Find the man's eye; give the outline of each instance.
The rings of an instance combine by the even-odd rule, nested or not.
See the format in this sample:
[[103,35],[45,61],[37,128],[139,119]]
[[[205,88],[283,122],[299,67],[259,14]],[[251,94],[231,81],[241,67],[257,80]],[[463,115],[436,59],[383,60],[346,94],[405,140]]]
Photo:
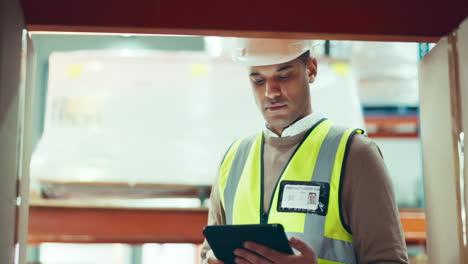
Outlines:
[[288,80],[289,78],[289,76],[287,75],[283,76],[279,76],[279,79],[282,80]]
[[262,79],[256,79],[252,80],[254,84],[258,85],[262,85],[264,82],[264,80]]

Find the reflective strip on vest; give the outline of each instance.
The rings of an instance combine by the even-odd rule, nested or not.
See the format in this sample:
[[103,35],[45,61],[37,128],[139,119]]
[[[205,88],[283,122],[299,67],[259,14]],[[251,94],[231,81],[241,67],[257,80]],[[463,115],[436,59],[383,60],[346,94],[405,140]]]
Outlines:
[[[230,169],[226,185],[228,187],[224,189],[224,193],[225,197],[235,197],[236,192],[237,188],[244,166],[253,143],[257,136],[255,135],[240,142],[240,144],[238,148]],[[234,202],[227,202],[224,206],[227,224],[232,224],[233,214],[233,208]]]
[[[339,187],[346,151],[353,134],[357,132],[362,134],[362,130],[346,129],[334,126],[327,120],[323,120],[309,131],[292,156],[278,182],[282,180],[312,181],[326,182],[330,184],[330,193],[327,217],[314,214],[278,212],[276,206],[278,202],[278,183],[273,194],[272,203],[269,213],[268,223],[281,223],[284,227],[288,237],[294,236],[303,240],[313,247],[321,264],[332,263],[357,263],[354,251],[353,237],[344,227],[340,217],[339,194]],[[262,166],[263,158],[263,135],[259,134],[253,137],[247,138],[233,144],[221,166],[219,186],[221,199],[225,210],[227,224],[260,224],[260,213],[263,207],[260,203],[261,199],[261,176],[263,172]]]

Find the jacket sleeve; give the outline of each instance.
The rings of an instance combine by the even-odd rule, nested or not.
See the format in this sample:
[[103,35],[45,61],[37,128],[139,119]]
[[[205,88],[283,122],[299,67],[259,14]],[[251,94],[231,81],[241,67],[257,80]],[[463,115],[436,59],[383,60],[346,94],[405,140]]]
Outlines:
[[[218,178],[213,185],[210,198],[210,206],[208,216],[208,225],[222,225],[226,223],[224,209],[221,202],[220,197],[218,185]],[[201,250],[201,263],[206,264],[208,259],[215,256],[205,238]]]
[[342,181],[341,211],[345,224],[351,231],[354,237],[355,249],[359,263],[408,263],[407,252],[392,184],[380,150],[374,142],[361,134],[355,134],[351,140],[348,156],[345,165]]

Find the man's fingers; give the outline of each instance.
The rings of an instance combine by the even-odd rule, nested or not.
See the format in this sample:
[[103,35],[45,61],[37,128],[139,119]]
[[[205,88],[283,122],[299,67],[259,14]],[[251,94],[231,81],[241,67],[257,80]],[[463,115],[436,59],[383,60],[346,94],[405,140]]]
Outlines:
[[255,252],[260,255],[263,256],[268,259],[275,263],[281,263],[284,258],[287,255],[277,251],[257,243],[252,242],[248,242],[244,243],[244,247],[250,250]]
[[316,254],[314,250],[307,244],[303,241],[297,238],[293,237],[292,236],[289,240],[291,246],[299,251],[303,255],[306,257],[316,258]]
[[[236,257],[236,263],[242,264],[246,263],[259,264],[271,264],[272,262],[254,253],[244,249],[236,249],[234,252],[235,255],[242,258],[243,259],[237,259]],[[248,262],[244,262],[245,259]]]
[[253,264],[244,259],[240,257],[236,257],[234,261],[236,264]]
[[214,258],[208,258],[208,262],[206,263],[211,264],[223,264],[225,263],[221,261]]

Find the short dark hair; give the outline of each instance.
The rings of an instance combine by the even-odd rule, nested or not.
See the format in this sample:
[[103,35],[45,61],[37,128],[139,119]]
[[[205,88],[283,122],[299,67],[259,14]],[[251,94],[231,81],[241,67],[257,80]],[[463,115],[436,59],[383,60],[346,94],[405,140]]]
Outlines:
[[305,52],[298,57],[305,65],[308,63],[311,58],[309,49],[308,51]]

